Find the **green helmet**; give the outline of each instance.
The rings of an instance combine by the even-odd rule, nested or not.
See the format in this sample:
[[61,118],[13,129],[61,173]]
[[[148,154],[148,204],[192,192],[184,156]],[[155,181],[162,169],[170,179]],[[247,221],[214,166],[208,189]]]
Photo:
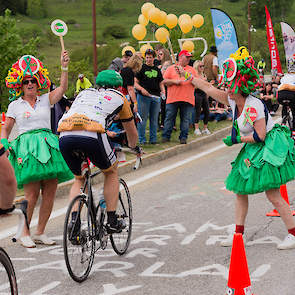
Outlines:
[[115,87],[115,88],[123,85],[123,81],[121,75],[117,72],[113,70],[104,70],[99,73],[96,78],[96,84],[100,86],[111,87]]

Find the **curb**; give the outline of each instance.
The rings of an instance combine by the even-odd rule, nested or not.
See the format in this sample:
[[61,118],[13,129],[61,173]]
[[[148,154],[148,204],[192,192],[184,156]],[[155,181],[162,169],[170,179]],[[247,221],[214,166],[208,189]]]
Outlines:
[[[182,153],[196,149],[203,145],[208,144],[212,142],[217,141],[226,136],[229,135],[232,126],[227,127],[215,132],[210,135],[204,136],[196,139],[186,144],[182,144],[174,146],[158,152],[146,155],[142,157],[142,162],[145,167],[174,156]],[[70,180],[70,181],[59,184],[56,193],[56,197],[61,197],[69,194],[70,189],[74,181],[75,180]],[[119,165],[118,172],[119,176],[121,176],[132,171],[136,160],[134,159]],[[100,174],[93,179],[93,184],[103,183],[103,174]]]

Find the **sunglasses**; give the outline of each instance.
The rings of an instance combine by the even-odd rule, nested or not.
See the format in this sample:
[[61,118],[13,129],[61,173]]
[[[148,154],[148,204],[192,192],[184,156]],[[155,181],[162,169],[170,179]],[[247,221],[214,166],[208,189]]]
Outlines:
[[37,84],[37,80],[35,79],[30,79],[32,80],[27,80],[23,81],[22,85],[23,83],[23,85],[27,85],[31,82],[33,84]]
[[199,67],[204,67],[204,65],[199,65]]

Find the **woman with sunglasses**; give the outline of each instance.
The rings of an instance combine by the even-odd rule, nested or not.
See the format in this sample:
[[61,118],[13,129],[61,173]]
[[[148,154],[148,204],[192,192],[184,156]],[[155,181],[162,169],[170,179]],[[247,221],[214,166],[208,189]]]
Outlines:
[[[194,121],[195,129],[194,134],[198,136],[202,134],[202,133],[208,135],[212,133],[208,130],[209,112],[209,103],[207,94],[203,91],[201,89],[197,88],[195,91],[195,123]],[[204,73],[204,64],[201,60],[196,60],[193,65],[198,75],[198,77],[204,80],[208,80],[207,79]],[[202,110],[204,115],[203,123],[204,121],[204,126],[202,132],[200,131],[199,127],[199,123],[201,112]]]
[[[69,58],[68,53],[65,51],[61,53],[61,71],[60,86],[53,91],[41,95],[40,91],[49,89],[51,83],[48,77],[48,72],[37,58],[29,55],[24,56],[14,64],[10,70],[6,79],[6,85],[10,90],[11,95],[10,100],[15,100],[9,104],[4,127],[2,129],[1,138],[1,143],[8,148],[9,159],[14,169],[17,181],[18,188],[23,188],[25,197],[28,201],[27,216],[30,223],[36,203],[38,199],[40,190],[42,193],[37,230],[32,240],[29,230],[25,228],[20,241],[22,245],[29,248],[36,247],[36,243],[52,245],[56,242],[47,237],[44,232],[46,225],[51,213],[58,183],[71,179],[73,176],[66,164],[59,150],[59,145],[57,136],[52,133],[50,129],[50,109],[52,105],[58,102],[66,91],[68,86],[68,68]],[[8,144],[8,138],[15,123],[18,128],[19,136]]]

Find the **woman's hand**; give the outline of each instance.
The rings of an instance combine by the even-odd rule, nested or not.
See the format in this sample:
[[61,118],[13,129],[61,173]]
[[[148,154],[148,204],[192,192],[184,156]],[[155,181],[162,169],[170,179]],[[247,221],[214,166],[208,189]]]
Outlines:
[[67,68],[69,63],[70,59],[68,55],[68,52],[67,51],[63,51],[61,54],[61,65],[63,68]]

